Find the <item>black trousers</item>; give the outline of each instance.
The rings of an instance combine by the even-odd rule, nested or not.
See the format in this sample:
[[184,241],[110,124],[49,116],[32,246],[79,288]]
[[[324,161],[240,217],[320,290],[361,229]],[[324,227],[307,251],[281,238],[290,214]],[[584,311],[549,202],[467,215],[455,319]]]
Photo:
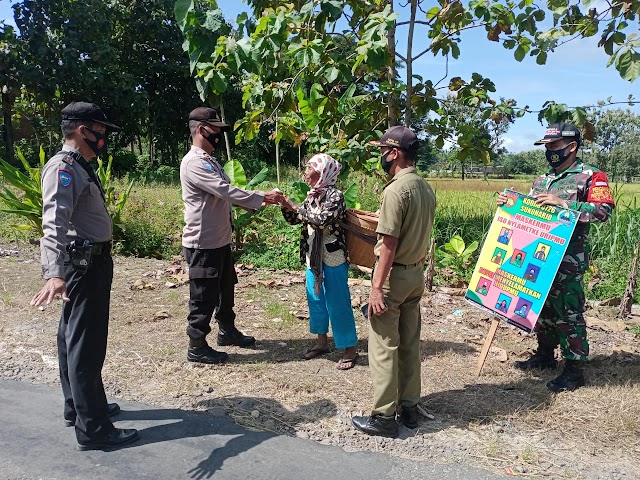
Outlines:
[[113,275],[113,262],[110,255],[93,256],[91,265],[86,273],[79,273],[69,264],[65,264],[65,280],[69,302],[64,302],[57,338],[60,378],[65,401],[64,408],[64,418],[71,420],[75,419],[75,430],[78,443],[83,443],[103,437],[115,428],[107,416],[107,403],[101,373],[106,353],[108,330],[110,294]]
[[194,340],[203,340],[211,331],[211,319],[215,312],[215,317],[222,331],[232,330],[235,326],[234,321],[236,316],[233,310],[234,304],[234,290],[237,279],[230,244],[216,249],[193,249],[184,247],[183,252],[185,259],[189,266],[190,294],[187,335]]

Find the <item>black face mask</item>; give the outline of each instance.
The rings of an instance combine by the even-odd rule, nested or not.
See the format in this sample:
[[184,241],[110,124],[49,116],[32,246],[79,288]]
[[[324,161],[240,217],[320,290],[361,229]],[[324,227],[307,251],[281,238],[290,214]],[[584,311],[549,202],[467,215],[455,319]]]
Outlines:
[[218,147],[219,143],[221,145],[224,141],[224,136],[222,132],[215,133],[204,130],[207,134],[208,135],[203,135],[205,139],[209,142],[214,149]]
[[381,166],[384,171],[388,174],[390,174],[390,171],[395,160],[390,162],[386,160],[388,156],[392,151],[393,150],[390,150],[386,152],[381,156]]
[[92,133],[96,140],[91,140],[86,137],[83,137],[85,142],[94,153],[98,156],[105,152],[106,152],[108,144],[107,134],[98,132],[86,127],[86,131],[87,130]]
[[557,168],[561,165],[567,161],[571,153],[566,154],[566,149],[572,144],[569,144],[562,148],[557,150],[546,150],[545,154],[547,161],[552,168]]

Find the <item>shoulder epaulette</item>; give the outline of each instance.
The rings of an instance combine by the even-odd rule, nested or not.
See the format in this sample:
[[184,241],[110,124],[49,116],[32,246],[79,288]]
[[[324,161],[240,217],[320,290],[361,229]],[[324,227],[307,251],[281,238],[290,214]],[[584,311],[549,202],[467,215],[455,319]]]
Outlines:
[[74,165],[73,164],[76,160],[76,154],[74,154],[74,152],[62,150],[58,152],[55,156],[56,156],[60,155],[62,161],[70,166]]

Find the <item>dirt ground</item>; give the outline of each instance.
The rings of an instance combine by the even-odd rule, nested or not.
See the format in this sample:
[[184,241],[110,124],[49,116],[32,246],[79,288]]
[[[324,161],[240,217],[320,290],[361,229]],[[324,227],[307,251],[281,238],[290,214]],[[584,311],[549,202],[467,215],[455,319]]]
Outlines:
[[[183,263],[116,257],[108,353],[103,373],[109,396],[139,401],[159,406],[207,410],[213,415],[231,414],[240,425],[306,438],[352,450],[369,450],[440,463],[464,462],[500,472],[529,478],[640,479],[640,344],[630,328],[640,322],[640,315],[635,315],[624,325],[615,321],[616,308],[592,306],[587,313],[592,356],[587,372],[589,385],[575,392],[552,395],[544,385],[560,371],[533,374],[520,372],[511,367],[512,360],[525,357],[535,346],[535,339],[507,325],[501,325],[480,379],[474,375],[478,354],[491,322],[486,314],[465,303],[457,289],[442,289],[425,295],[422,302],[422,401],[424,416],[417,431],[402,429],[399,439],[380,439],[360,434],[350,426],[350,417],[370,409],[372,385],[366,359],[368,327],[357,307],[366,302],[368,287],[365,279],[350,280],[359,338],[360,363],[350,371],[335,370],[340,351],[307,362],[299,355],[314,339],[309,333],[302,272],[255,270],[250,266],[239,266],[240,282],[236,290],[237,324],[243,331],[259,338],[255,349],[228,348],[230,363],[220,366],[204,366],[187,362],[185,333],[188,291]],[[0,244],[0,377],[48,385],[58,384],[55,338],[61,302],[40,309],[29,307],[29,300],[42,284],[37,249]]]

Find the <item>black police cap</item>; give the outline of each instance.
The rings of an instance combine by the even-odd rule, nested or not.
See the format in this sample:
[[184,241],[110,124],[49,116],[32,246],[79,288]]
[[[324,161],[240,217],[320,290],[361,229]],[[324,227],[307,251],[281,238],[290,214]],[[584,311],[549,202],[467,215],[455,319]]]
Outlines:
[[72,102],[62,109],[62,121],[90,121],[104,124],[109,129],[115,131],[120,131],[122,128],[108,121],[106,116],[100,107],[95,104],[87,102]]
[[207,107],[199,107],[193,110],[192,110],[189,116],[189,121],[197,121],[210,124],[208,125],[219,127],[223,131],[230,131],[231,127],[220,119],[218,113],[215,109]]

